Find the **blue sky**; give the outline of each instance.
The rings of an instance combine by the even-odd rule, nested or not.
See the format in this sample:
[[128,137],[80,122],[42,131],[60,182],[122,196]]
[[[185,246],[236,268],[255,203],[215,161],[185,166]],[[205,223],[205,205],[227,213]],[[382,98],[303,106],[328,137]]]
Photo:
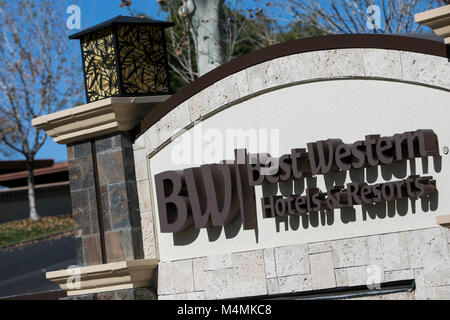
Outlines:
[[[126,8],[119,8],[120,0],[71,0],[67,1],[67,6],[72,4],[80,6],[81,12],[81,29],[84,29],[102,22],[118,15],[129,15],[129,14]],[[52,139],[49,136],[45,144],[36,155],[36,159],[53,158],[56,162],[67,161],[66,146],[54,143]],[[133,0],[133,8],[139,12],[144,12],[156,19],[164,20],[165,18],[164,13],[159,10],[159,6],[155,0]],[[78,40],[72,40],[74,50],[79,50],[79,45]],[[65,12],[61,13],[68,17],[69,15]],[[81,69],[81,60],[79,63]]]
[[[69,17],[65,10],[70,5],[78,5],[81,10],[81,30],[102,22],[118,15],[129,15],[127,8],[119,8],[120,0],[63,0],[60,4],[62,3],[62,15]],[[65,145],[55,144],[51,138],[47,138],[46,144],[41,148],[36,157],[37,159],[52,158],[57,162],[66,161],[67,158]],[[156,0],[132,0],[133,9],[137,12],[143,12],[154,19],[161,20],[166,20],[165,14],[159,9],[159,5]],[[260,7],[271,10],[275,9],[271,6],[270,8],[265,6],[269,1],[247,0],[242,0],[241,5],[245,8],[255,8]],[[71,49],[75,52],[79,52],[79,43],[77,39],[70,41]],[[79,66],[81,69],[81,59],[78,53],[77,56]],[[327,2],[326,0],[320,0],[323,4]],[[74,33],[80,30],[74,30],[70,33]],[[278,12],[279,15],[283,15],[283,13]],[[66,106],[69,108],[74,106]]]
[[[119,8],[120,0],[65,0],[63,7],[67,8],[70,5],[78,5],[81,10],[81,29],[84,29],[102,22],[118,15],[129,15],[127,8]],[[36,159],[53,158],[56,162],[65,161],[67,158],[65,145],[61,145],[54,143],[52,139],[48,136],[46,143],[37,154]],[[159,5],[156,0],[132,0],[133,9],[137,12],[144,12],[152,18],[158,20],[165,20],[166,18],[165,14],[159,9]],[[266,1],[246,0],[242,2],[246,8],[254,8],[261,4],[265,6]],[[77,40],[72,40],[73,44],[72,46],[73,50],[79,50],[79,44]],[[63,14],[68,17],[70,16],[64,10]],[[79,64],[81,69],[81,61],[80,59]],[[77,29],[72,32],[75,33]]]

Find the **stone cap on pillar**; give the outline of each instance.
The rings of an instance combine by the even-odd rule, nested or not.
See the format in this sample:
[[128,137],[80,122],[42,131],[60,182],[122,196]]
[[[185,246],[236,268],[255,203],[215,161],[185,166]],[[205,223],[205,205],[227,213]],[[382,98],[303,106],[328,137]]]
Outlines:
[[122,97],[112,97],[78,106],[39,117],[32,120],[32,125],[37,128],[44,130],[46,134],[53,138],[56,143],[62,144],[66,144],[84,140],[117,132],[129,131],[135,127],[151,110],[155,105],[168,99],[171,95],[158,95],[156,96]]
[[419,13],[415,15],[415,22],[429,27],[433,29],[434,33],[444,39],[445,44],[450,44],[450,5],[445,6]]
[[46,278],[58,284],[62,290],[67,291],[68,296],[80,295],[105,292],[151,286],[154,272],[158,264],[158,259],[147,259],[145,260],[138,260],[114,262],[112,263],[59,270],[46,273]]

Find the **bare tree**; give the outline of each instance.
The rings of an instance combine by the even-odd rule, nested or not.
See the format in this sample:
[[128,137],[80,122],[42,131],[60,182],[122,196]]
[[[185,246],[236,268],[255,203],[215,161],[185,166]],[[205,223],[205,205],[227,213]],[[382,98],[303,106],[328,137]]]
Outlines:
[[[420,31],[421,26],[414,22],[414,15],[419,12],[431,9],[442,4],[443,0],[381,0],[377,1],[371,0],[337,0],[321,2],[316,0],[278,0],[274,1],[278,7],[283,7],[293,20],[300,21],[313,17],[316,19],[317,27],[325,33],[403,33],[416,32]],[[376,23],[376,15],[380,16],[378,28],[371,27]]]
[[64,15],[65,9],[56,6],[55,1],[41,0],[37,1],[27,0],[23,0],[15,2],[0,2],[0,118],[2,122],[0,129],[0,145],[3,150],[8,150],[13,154],[20,154],[25,158],[28,175],[28,194],[30,218],[37,220],[39,216],[36,210],[34,187],[33,162],[36,154],[46,141],[46,135],[31,125],[31,120],[39,116],[57,111],[78,100],[82,87],[77,80],[78,68],[72,64],[78,59],[69,57],[74,50],[68,50],[67,31],[65,26]]

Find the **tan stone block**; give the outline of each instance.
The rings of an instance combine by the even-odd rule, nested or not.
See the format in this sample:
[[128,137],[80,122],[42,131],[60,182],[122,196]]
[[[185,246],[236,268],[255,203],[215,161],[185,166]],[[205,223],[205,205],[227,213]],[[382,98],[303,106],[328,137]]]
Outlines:
[[425,284],[427,287],[436,286],[441,286],[450,285],[450,260],[447,240],[444,233],[442,232],[441,228],[432,228],[428,229],[420,230],[420,234],[423,247],[423,265]]
[[160,143],[161,143],[159,137],[159,131],[158,122],[152,126],[143,134],[144,138],[145,147],[146,153],[147,155],[152,153],[155,149],[159,147]]
[[[356,266],[358,267],[353,267],[345,268],[347,272],[347,285],[350,286],[354,286],[367,285],[369,277],[368,273],[367,266]],[[380,275],[380,278],[382,278],[382,275]],[[379,281],[375,281],[376,284]]]
[[439,86],[450,90],[450,65],[447,58],[428,55],[426,54],[403,51],[401,53],[401,57],[403,73],[403,79],[410,81],[419,82],[431,85]]
[[231,298],[234,297],[233,284],[233,269],[222,269],[220,270],[211,270],[206,272],[205,296],[206,300]]
[[145,149],[134,150],[134,159],[135,167],[136,181],[147,180],[149,179],[148,171],[147,154],[147,150]]
[[139,202],[139,210],[143,212],[145,212],[152,211],[152,207],[151,196],[149,180],[140,180],[142,181],[137,181],[137,187]]
[[407,269],[405,270],[400,270],[388,271],[384,272],[384,281],[387,282],[394,281],[407,280],[414,279],[414,273],[412,269]]
[[335,272],[335,276],[336,282],[337,287],[343,287],[348,286],[347,271],[346,269],[335,269],[334,274]]
[[233,267],[231,258],[231,254],[221,254],[217,255],[212,255],[207,257],[206,260],[206,266],[205,270],[218,270],[222,269],[231,268]]
[[406,238],[406,233],[392,233],[388,234],[381,235],[382,252],[383,258],[383,263],[384,271],[396,270],[409,269],[410,265],[409,262],[407,241]]
[[202,258],[197,258],[193,259],[193,263],[194,283],[194,287],[196,291],[203,291],[205,287],[204,280],[205,282],[205,274],[206,258],[204,257],[200,257]]
[[301,274],[306,274],[310,273],[307,246],[305,243],[300,245],[294,245],[274,248],[277,276],[280,277]]
[[312,282],[311,275],[309,274],[303,274],[305,275],[300,275],[281,277],[278,278],[279,289],[280,293],[286,293],[297,292],[308,291],[312,290]]
[[173,274],[172,275],[175,279],[175,293],[185,293],[194,291],[194,281],[193,266],[192,259],[188,259],[186,260],[180,260],[172,262],[172,270]]
[[275,262],[274,249],[272,248],[268,248],[270,249],[266,249],[263,251],[264,255],[264,261],[266,274],[266,278],[272,278],[276,277],[276,266]]
[[414,230],[416,231],[410,231],[406,233],[406,237],[408,250],[409,259],[410,263],[410,267],[415,269],[418,268],[422,268],[423,266],[423,260],[422,256],[423,256],[422,250],[423,248],[419,230]]
[[190,122],[193,122],[207,115],[210,111],[208,97],[208,93],[207,89],[205,89],[196,94],[188,100],[188,104],[190,117]]
[[427,295],[427,299],[436,300],[450,300],[450,286],[439,286],[435,287],[427,287],[426,290]]
[[331,252],[331,242],[329,241],[324,241],[322,242],[308,243],[308,253],[311,254],[319,253],[324,252]]
[[156,245],[155,234],[153,220],[153,214],[151,211],[145,212],[141,212],[141,224],[143,243],[144,255],[146,259],[150,259],[157,258],[158,256]]
[[335,78],[352,76],[364,76],[364,69],[362,57],[360,49],[337,49],[335,50],[327,50],[311,52],[302,54],[301,59],[306,68],[306,72],[308,76],[308,79]]
[[313,289],[317,289],[332,288],[336,287],[336,282],[333,263],[332,252],[324,252],[310,255],[309,258],[311,270],[312,282]]
[[163,295],[171,295],[175,293],[175,280],[176,280],[173,273],[173,263],[171,262],[160,262],[158,266],[158,285],[157,289],[158,293],[158,299]]
[[[237,98],[235,98],[235,95],[231,96],[236,99],[246,97],[249,93],[249,89],[246,70],[242,70],[227,77],[227,80],[229,84],[230,89],[234,92],[237,93]],[[230,98],[230,102],[234,101]]]
[[280,292],[278,283],[278,279],[276,278],[269,278],[271,279],[267,279],[267,290],[269,295],[279,294]]
[[263,255],[262,250],[257,250],[255,251],[251,251],[232,254],[233,276],[233,286],[234,296],[238,297],[247,296],[255,296],[267,294],[267,290]]
[[365,75],[368,77],[380,77],[387,78],[402,79],[402,68],[400,56],[400,52],[399,51],[380,49],[361,49],[364,66]]
[[366,237],[358,237],[360,238],[345,239],[332,241],[332,251],[334,264],[336,268],[350,267],[355,266],[367,265],[369,261],[368,241]]

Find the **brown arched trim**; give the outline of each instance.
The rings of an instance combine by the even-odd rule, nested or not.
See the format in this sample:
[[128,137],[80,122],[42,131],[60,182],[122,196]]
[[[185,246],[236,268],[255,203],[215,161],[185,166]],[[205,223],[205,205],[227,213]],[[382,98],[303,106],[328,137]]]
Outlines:
[[263,62],[281,57],[300,53],[324,50],[352,48],[370,48],[395,50],[415,52],[420,53],[443,57],[448,57],[447,48],[444,42],[432,40],[411,36],[406,36],[382,34],[345,34],[341,35],[332,35],[299,39],[288,42],[267,47],[237,58],[209,72],[183,88],[164,102],[157,105],[141,122],[136,131],[138,137],[164,116],[177,106],[189,98],[207,87],[224,78],[239,71]]

